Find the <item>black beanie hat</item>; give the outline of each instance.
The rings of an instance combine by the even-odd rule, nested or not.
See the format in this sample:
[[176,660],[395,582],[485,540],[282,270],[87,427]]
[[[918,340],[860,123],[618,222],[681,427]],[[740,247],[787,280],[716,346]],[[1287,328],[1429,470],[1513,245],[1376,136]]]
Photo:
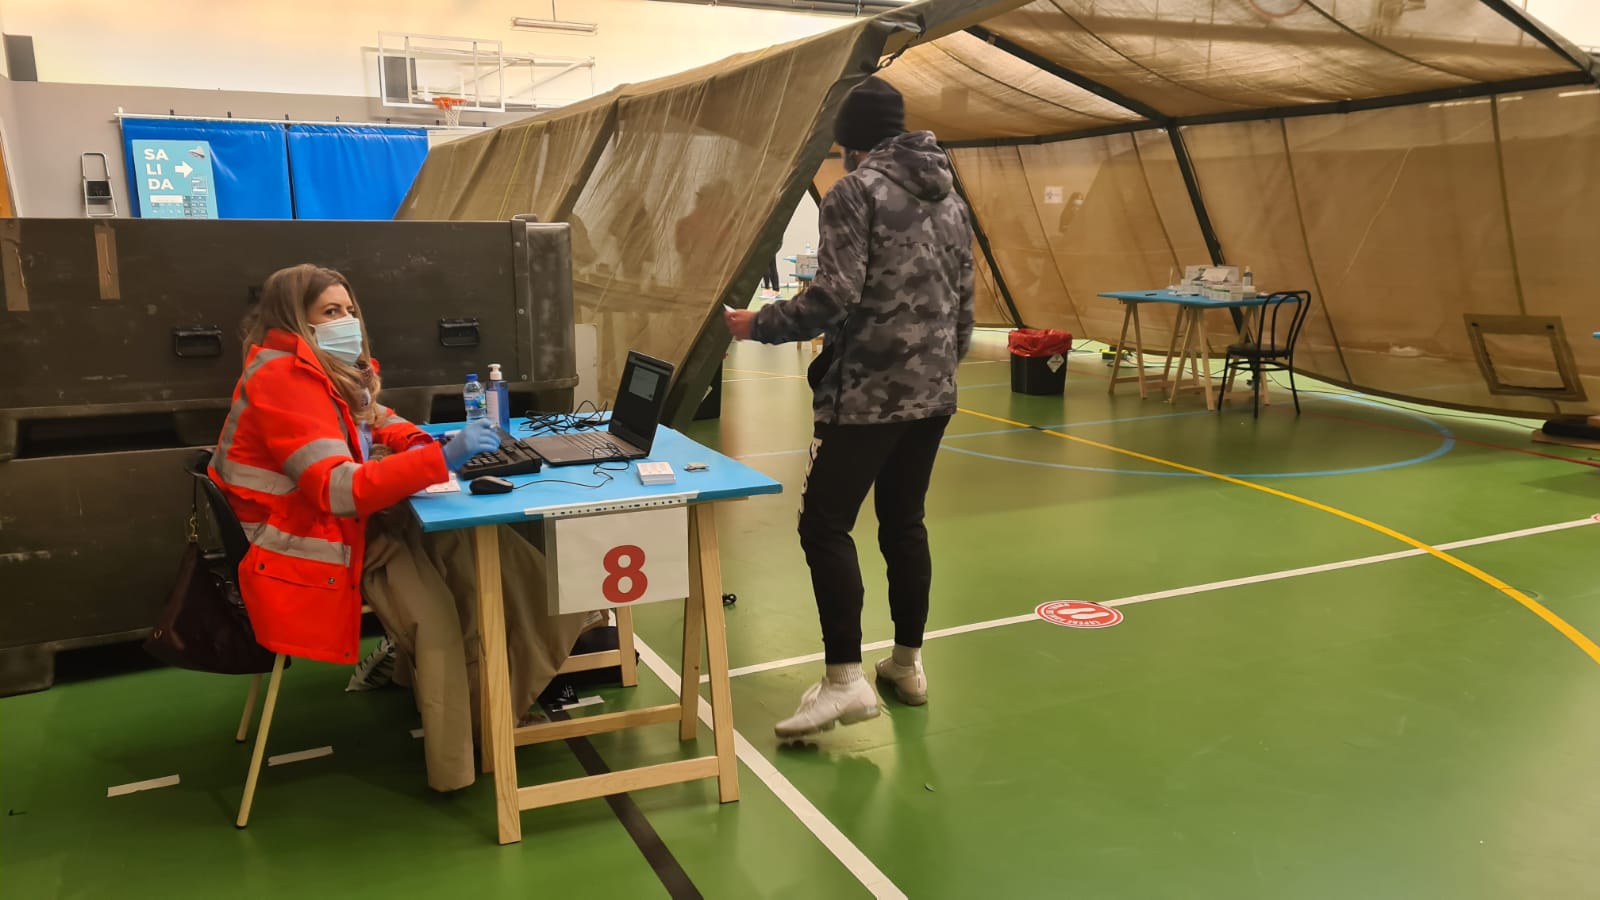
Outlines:
[[874,76],[868,78],[849,93],[843,101],[836,120],[835,141],[846,150],[869,151],[885,140],[905,133],[904,101],[900,92],[887,82]]

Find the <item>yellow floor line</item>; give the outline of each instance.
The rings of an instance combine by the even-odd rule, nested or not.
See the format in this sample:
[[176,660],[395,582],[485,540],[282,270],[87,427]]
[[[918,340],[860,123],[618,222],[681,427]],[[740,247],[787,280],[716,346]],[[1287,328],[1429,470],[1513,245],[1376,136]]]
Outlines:
[[[1600,664],[1600,646],[1580,631],[1544,605],[1492,575],[1451,554],[1419,540],[1355,514],[1306,498],[1264,485],[1080,437],[968,409],[960,408],[959,412],[1015,428],[1032,430],[1108,452],[1215,479],[1261,492],[1310,507],[1373,530],[1434,557],[1494,588],[1532,612],[1563,635],[1596,662]],[[730,369],[726,371],[783,378],[803,378],[803,376],[752,370]]]
[[962,413],[1013,427],[1034,430],[1048,435],[1108,452],[1215,479],[1261,492],[1310,507],[1371,529],[1424,552],[1450,565],[1492,587],[1514,600],[1542,619],[1582,650],[1596,662],[1600,664],[1600,646],[1558,615],[1529,596],[1490,574],[1451,554],[1397,531],[1362,517],[1319,502],[1264,485],[1080,437],[964,408]]
[[736,369],[729,367],[724,367],[725,372],[743,375],[753,375],[764,376],[776,379],[794,379],[805,380],[805,376],[801,375],[777,373],[755,370]]

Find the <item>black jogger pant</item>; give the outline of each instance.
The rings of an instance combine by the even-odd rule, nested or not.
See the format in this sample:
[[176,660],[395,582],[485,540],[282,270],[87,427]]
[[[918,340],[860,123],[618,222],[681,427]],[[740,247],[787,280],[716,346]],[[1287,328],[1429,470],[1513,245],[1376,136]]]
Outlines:
[[799,533],[813,583],[828,664],[860,662],[864,590],[856,548],[850,533],[869,488],[875,490],[875,507],[879,524],[879,546],[887,566],[889,600],[897,644],[920,648],[928,612],[932,564],[924,518],[924,503],[935,459],[949,416],[915,421],[868,425],[816,425],[809,467],[802,498]]

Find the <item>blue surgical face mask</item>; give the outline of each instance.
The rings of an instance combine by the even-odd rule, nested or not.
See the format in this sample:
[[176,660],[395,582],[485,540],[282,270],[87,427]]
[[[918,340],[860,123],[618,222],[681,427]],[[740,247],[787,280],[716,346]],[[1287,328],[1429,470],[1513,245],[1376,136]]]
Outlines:
[[352,316],[348,316],[316,325],[313,328],[319,347],[335,358],[347,364],[353,364],[360,358],[363,348],[363,335],[360,320]]

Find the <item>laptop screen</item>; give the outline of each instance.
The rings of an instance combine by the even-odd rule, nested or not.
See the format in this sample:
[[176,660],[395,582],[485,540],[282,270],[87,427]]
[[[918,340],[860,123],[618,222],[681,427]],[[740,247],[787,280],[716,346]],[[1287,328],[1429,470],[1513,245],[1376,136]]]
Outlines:
[[628,355],[610,424],[610,431],[645,452],[650,449],[665,401],[673,370],[670,364],[634,351]]

